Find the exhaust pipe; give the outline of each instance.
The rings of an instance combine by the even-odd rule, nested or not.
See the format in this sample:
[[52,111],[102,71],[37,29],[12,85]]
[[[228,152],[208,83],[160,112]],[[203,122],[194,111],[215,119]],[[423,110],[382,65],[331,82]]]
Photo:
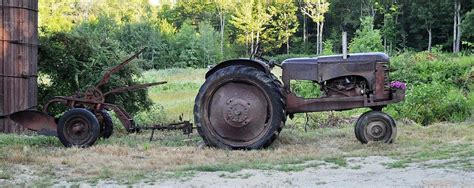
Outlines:
[[347,45],[347,31],[344,30],[342,33],[342,46],[343,58],[344,60],[347,59],[348,55],[347,48],[348,43]]

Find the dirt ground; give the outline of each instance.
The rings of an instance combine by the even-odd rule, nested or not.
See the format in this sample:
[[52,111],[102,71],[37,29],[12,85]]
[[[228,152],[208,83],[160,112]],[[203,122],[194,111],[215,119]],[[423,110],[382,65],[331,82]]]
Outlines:
[[[384,164],[396,162],[389,157],[373,156],[362,158],[347,158],[348,166],[342,167],[335,164],[321,161],[309,161],[305,163],[312,163],[314,167],[307,168],[302,171],[292,172],[252,170],[242,170],[234,173],[228,172],[200,172],[189,177],[185,177],[153,182],[142,182],[131,185],[119,185],[114,182],[106,181],[101,181],[96,184],[99,187],[209,187],[474,187],[474,171],[466,171],[451,169],[435,168],[429,167],[439,163],[445,163],[450,161],[444,160],[433,160],[420,163],[413,163],[405,168],[387,168]],[[57,187],[70,186],[72,185],[65,182],[60,182]],[[79,184],[80,187],[87,187],[92,186],[89,184]],[[474,162],[474,158],[470,158],[469,161]]]

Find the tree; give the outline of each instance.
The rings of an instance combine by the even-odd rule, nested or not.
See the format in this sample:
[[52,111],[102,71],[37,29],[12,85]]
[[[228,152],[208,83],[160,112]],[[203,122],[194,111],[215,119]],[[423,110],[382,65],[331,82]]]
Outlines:
[[381,33],[383,37],[384,52],[388,53],[392,53],[393,48],[393,44],[396,38],[397,34],[397,25],[396,20],[399,14],[399,6],[392,1],[393,2],[375,2],[375,6],[376,12],[382,14],[383,16],[383,25],[381,29]]
[[174,48],[176,51],[176,62],[175,66],[180,67],[196,67],[201,64],[198,57],[199,55],[199,48],[198,44],[199,40],[196,32],[196,28],[191,24],[191,21],[185,21],[174,39]]
[[228,10],[232,5],[232,1],[224,0],[214,0],[217,11],[219,17],[220,35],[220,49],[221,57],[224,53],[224,38],[226,15]]
[[417,1],[414,1],[416,9],[413,12],[418,19],[422,20],[422,26],[428,33],[428,43],[427,48],[429,52],[431,52],[432,42],[432,28],[435,21],[434,18],[434,11],[436,11],[433,3],[430,3],[430,1],[422,1],[417,7],[416,2]]
[[288,55],[290,48],[290,38],[297,30],[299,24],[297,18],[296,14],[297,8],[292,0],[281,0],[283,1],[274,2],[269,8],[269,14],[272,16],[269,22],[268,27],[264,33],[263,37],[268,45],[265,46],[266,49],[273,48],[279,48],[286,43],[286,52]]
[[44,33],[52,32],[69,31],[71,30],[74,24],[74,17],[75,11],[73,6],[70,5],[74,2],[71,0],[51,0],[47,1],[40,1],[38,6],[40,10],[39,13],[39,24],[40,30]]
[[317,33],[317,40],[316,45],[317,47],[316,54],[321,54],[322,50],[324,21],[325,17],[324,15],[329,9],[329,7],[330,3],[325,0],[306,0],[305,3],[304,7],[302,8],[302,12],[312,19],[317,25],[316,31]]
[[384,44],[383,42],[385,52],[392,53],[393,47],[393,43],[396,37],[396,25],[393,14],[388,13],[384,15],[384,24],[381,30],[383,37],[383,38]]
[[462,28],[464,36],[465,37],[474,37],[474,10],[472,10],[465,14],[462,24]]
[[465,39],[466,40],[462,43],[470,48],[474,48],[474,10],[469,11],[471,12],[466,13],[462,23],[463,36]]
[[206,67],[206,65],[211,65],[216,64],[218,59],[220,59],[220,53],[218,53],[219,46],[218,43],[218,35],[219,35],[210,24],[210,23],[205,21],[200,23],[198,28],[199,34],[199,43],[203,58],[203,67]]
[[461,30],[461,14],[460,16],[461,8],[461,0],[454,0],[454,15],[453,34],[453,52],[456,53],[460,52],[461,40],[462,31]]
[[165,63],[170,63],[171,58],[166,52],[171,48],[160,32],[152,23],[146,22],[139,22],[137,23],[128,23],[121,27],[120,28],[113,37],[119,44],[120,49],[127,53],[127,54],[131,54],[146,46],[147,50],[143,52],[140,59],[142,59],[141,68],[146,69],[161,68],[166,67]]
[[188,22],[192,25],[197,27],[200,22],[204,21],[208,21],[212,23],[217,23],[216,16],[215,18],[216,13],[215,2],[207,0],[206,1],[198,0],[186,0],[180,1],[172,0],[176,3],[165,3],[161,8],[159,13],[159,17],[166,19],[178,27],[180,27],[185,23],[183,22]]
[[356,31],[356,35],[355,37],[350,44],[349,47],[350,52],[365,52],[382,51],[383,47],[381,43],[382,39],[382,38],[380,34],[380,30],[378,30],[374,29],[374,22],[373,24],[374,19],[371,17],[366,17],[361,20],[361,28]]
[[260,0],[250,0],[248,1],[242,1],[236,10],[235,15],[232,16],[232,20],[229,22],[232,24],[238,29],[240,30],[239,39],[242,43],[243,40],[249,50],[251,55],[255,55],[256,51],[260,44],[260,35],[266,28],[265,24],[270,20],[271,16],[272,15],[268,14],[264,6],[264,2]]

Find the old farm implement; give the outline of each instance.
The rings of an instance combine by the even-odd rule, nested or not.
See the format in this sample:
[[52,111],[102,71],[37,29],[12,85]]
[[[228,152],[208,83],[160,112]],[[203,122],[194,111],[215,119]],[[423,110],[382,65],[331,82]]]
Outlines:
[[[112,74],[116,73],[141,54],[145,50],[144,48],[118,65],[106,71],[101,80],[94,86],[70,96],[58,96],[53,98],[45,104],[42,112],[32,110],[22,111],[10,115],[10,119],[30,130],[35,131],[43,135],[57,136],[62,143],[67,147],[73,146],[86,147],[94,144],[99,137],[107,138],[111,136],[113,131],[113,126],[112,119],[106,110],[112,110],[116,115],[127,132],[137,132],[142,129],[163,130],[171,130],[178,129],[183,130],[183,133],[188,134],[192,132],[192,124],[188,121],[183,121],[167,125],[158,125],[147,127],[141,127],[136,125],[131,116],[122,106],[111,103],[107,103],[105,99],[109,95],[143,89],[154,86],[167,83],[165,82],[159,82],[128,86],[113,89],[105,92],[100,89],[103,85],[107,84]],[[65,105],[68,109],[61,117],[56,118],[51,115],[50,108],[54,104]]]

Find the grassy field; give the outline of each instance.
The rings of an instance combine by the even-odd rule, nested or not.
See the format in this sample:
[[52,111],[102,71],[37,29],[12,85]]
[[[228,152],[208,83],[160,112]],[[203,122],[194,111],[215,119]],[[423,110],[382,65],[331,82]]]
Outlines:
[[[194,132],[189,138],[178,132],[163,132],[156,135],[153,141],[149,141],[150,131],[139,134],[126,134],[119,132],[107,140],[99,140],[97,145],[86,149],[72,148],[64,148],[56,138],[50,137],[0,134],[0,185],[17,184],[50,185],[60,181],[96,183],[100,180],[112,180],[126,184],[141,182],[155,182],[164,179],[189,177],[200,171],[219,171],[236,172],[242,169],[255,169],[285,171],[300,171],[309,167],[317,168],[318,164],[308,163],[306,161],[319,160],[342,167],[357,168],[345,159],[349,157],[380,156],[390,156],[398,161],[385,164],[387,168],[403,168],[411,163],[439,159],[449,159],[449,162],[439,163],[426,167],[445,168],[473,171],[474,145],[474,121],[470,120],[463,123],[439,123],[424,127],[414,124],[409,121],[399,121],[397,139],[394,144],[387,145],[374,143],[366,145],[360,144],[354,137],[351,117],[363,110],[338,114],[348,119],[337,122],[334,127],[314,129],[309,129],[307,133],[302,130],[303,116],[298,116],[287,124],[279,139],[268,149],[255,151],[232,151],[209,148],[199,148],[200,137]],[[157,106],[151,112],[141,113],[135,117],[144,122],[152,122],[155,115],[170,122],[182,113],[185,119],[192,120],[192,110],[196,93],[204,79],[205,69],[171,69],[145,72],[142,79],[147,82],[154,81],[168,81],[169,83],[149,90],[150,96]],[[324,117],[332,114],[327,112]]]

